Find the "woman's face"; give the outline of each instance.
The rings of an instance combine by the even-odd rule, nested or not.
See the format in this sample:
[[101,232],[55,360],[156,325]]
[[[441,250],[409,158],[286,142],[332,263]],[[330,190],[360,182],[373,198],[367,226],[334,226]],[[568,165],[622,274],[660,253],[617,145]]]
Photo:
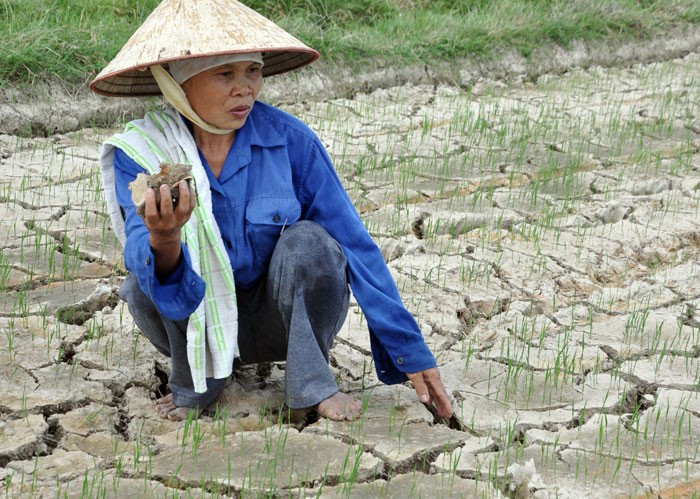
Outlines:
[[238,130],[243,126],[263,85],[262,67],[259,63],[247,61],[240,61],[218,66],[193,76],[183,83],[182,87],[192,108],[205,122],[222,129]]

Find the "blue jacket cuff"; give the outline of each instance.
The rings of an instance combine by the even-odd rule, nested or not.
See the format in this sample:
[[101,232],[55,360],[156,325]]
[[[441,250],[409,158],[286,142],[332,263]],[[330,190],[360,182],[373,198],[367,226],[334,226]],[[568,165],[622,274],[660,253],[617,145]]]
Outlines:
[[138,256],[131,252],[128,243],[125,253],[130,253],[128,259],[130,272],[135,274],[142,290],[151,300],[162,316],[172,320],[180,320],[187,319],[196,309],[205,296],[205,284],[202,278],[192,269],[189,254],[185,247],[182,248],[182,256],[175,270],[165,280],[160,280],[155,276],[154,257],[149,245],[140,245],[142,249]]

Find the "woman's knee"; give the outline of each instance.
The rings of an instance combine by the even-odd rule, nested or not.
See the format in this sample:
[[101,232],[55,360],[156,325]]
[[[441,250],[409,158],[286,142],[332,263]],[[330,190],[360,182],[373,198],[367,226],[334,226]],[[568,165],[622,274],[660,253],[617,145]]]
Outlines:
[[133,274],[129,274],[119,288],[119,295],[121,299],[127,303],[127,307],[136,325],[139,329],[148,339],[159,352],[167,356],[171,356],[170,342],[165,324],[157,309],[150,299],[144,294],[140,287],[136,278]]
[[[283,317],[290,318],[292,309],[299,304],[298,299],[302,296],[305,303],[302,308],[307,307],[311,315],[315,309],[325,310],[327,315],[346,308],[349,294],[347,275],[347,261],[339,243],[329,235],[325,229],[315,222],[301,221],[286,229],[279,241],[271,260],[267,281],[267,291],[272,300],[277,304]],[[328,322],[330,317],[324,317],[324,322]]]
[[127,303],[132,302],[138,301],[143,294],[136,278],[133,274],[128,274],[118,290],[118,292],[120,299]]
[[129,274],[120,287],[119,291],[119,295],[122,300],[126,302],[130,313],[140,327],[139,322],[145,319],[156,317],[160,315],[152,301],[144,294],[136,278],[133,274]]
[[283,259],[286,265],[292,263],[294,268],[305,267],[314,271],[323,273],[328,272],[334,273],[340,271],[344,274],[347,262],[344,254],[338,242],[318,223],[311,221],[300,221],[289,227],[283,232],[277,244],[273,258],[277,257]]

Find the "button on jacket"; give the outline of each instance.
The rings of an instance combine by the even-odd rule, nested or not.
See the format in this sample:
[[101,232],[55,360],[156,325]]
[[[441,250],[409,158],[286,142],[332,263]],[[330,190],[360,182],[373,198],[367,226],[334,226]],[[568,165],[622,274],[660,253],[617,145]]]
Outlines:
[[[218,179],[214,177],[204,157],[200,155],[211,185],[213,211],[232,265],[237,286],[248,289],[263,277],[280,233],[288,226],[300,220],[312,220],[322,225],[341,246],[348,261],[348,279],[354,296],[364,313],[368,324],[373,355],[380,380],[386,383],[395,383],[407,380],[404,374],[435,367],[436,363],[413,318],[403,305],[396,286],[379,250],[369,234],[342,185],[322,144],[314,132],[298,119],[265,103],[256,102],[244,126],[238,131]],[[142,289],[164,316],[174,320],[186,319],[204,297],[204,281],[192,270],[186,250],[175,272],[162,281],[155,277],[147,229],[140,216],[136,214],[128,186],[144,170],[121,150],[116,150],[114,160],[117,198],[124,212],[127,237],[124,253],[125,265],[137,278]]]

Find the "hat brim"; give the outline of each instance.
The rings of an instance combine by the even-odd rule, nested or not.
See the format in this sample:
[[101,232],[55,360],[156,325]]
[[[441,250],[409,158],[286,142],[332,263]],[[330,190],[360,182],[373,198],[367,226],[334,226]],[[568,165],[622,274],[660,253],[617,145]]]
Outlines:
[[[187,59],[183,57],[169,59],[112,72],[104,72],[99,75],[89,84],[89,88],[95,93],[105,96],[115,97],[122,96],[126,97],[153,96],[161,95],[161,91],[149,68],[154,64],[160,64],[166,67],[168,62]],[[319,53],[311,48],[303,49],[296,47],[263,52],[263,59],[264,64],[262,72],[264,77],[276,75],[301,68],[313,62],[319,58]],[[204,57],[229,53],[235,53],[240,51],[231,51],[206,54]]]

